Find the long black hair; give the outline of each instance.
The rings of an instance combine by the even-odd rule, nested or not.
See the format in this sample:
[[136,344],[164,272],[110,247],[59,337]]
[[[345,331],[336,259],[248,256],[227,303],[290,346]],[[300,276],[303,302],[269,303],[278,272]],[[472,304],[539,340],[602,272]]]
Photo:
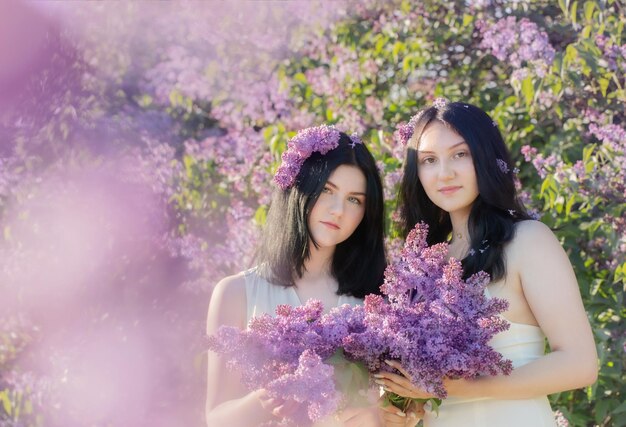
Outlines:
[[434,204],[428,197],[418,177],[417,149],[424,131],[434,120],[444,124],[460,135],[469,146],[477,180],[479,194],[472,206],[468,222],[468,229],[470,240],[470,252],[462,261],[465,278],[481,270],[490,274],[493,281],[499,280],[506,275],[504,255],[504,246],[513,239],[515,231],[515,223],[523,220],[532,219],[516,194],[514,173],[511,165],[510,156],[498,127],[488,114],[474,105],[456,102],[425,108],[415,123],[413,135],[409,141],[405,160],[404,173],[399,196],[399,210],[403,232],[406,236],[416,223],[423,221],[429,225],[428,243],[433,244],[446,241],[452,230],[449,214]]
[[297,176],[295,185],[284,191],[278,188],[274,191],[260,245],[257,251],[256,262],[262,267],[261,273],[270,282],[286,286],[293,286],[295,279],[302,277],[305,269],[304,265],[309,256],[309,242],[313,240],[308,227],[308,217],[332,172],[341,165],[350,165],[358,167],[366,178],[365,210],[363,219],[349,238],[337,245],[333,256],[331,272],[338,282],[338,294],[350,295],[361,298],[370,293],[380,293],[379,287],[382,283],[386,262],[383,237],[384,225],[384,208],[382,184],[374,158],[364,144],[355,144],[343,131],[340,135],[338,147],[323,155],[316,152],[306,159]]

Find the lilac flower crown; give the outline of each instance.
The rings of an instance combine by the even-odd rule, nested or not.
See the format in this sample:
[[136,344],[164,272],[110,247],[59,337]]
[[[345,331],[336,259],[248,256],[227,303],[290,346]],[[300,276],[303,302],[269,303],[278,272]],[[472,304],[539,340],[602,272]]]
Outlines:
[[[293,138],[288,141],[287,149],[281,156],[282,161],[274,177],[274,181],[282,190],[286,190],[295,184],[297,176],[305,160],[311,156],[314,152],[318,152],[324,155],[328,152],[338,147],[341,134],[342,133],[333,126],[322,125],[315,127],[310,127],[299,131]],[[354,134],[350,136],[352,148],[357,144],[362,144],[362,140]]]
[[[415,127],[424,110],[422,110],[415,115],[411,117],[408,123],[399,124],[395,133],[396,140],[400,142],[402,145],[406,146],[412,137],[413,136]],[[446,98],[440,97],[437,97],[431,106],[439,110],[444,109],[449,102]]]

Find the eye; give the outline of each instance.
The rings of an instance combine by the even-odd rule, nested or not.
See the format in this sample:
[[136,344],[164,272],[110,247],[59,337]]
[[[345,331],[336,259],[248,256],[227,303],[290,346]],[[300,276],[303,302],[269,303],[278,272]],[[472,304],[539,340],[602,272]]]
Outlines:
[[326,186],[324,186],[323,190],[322,188],[322,193],[331,193],[331,191],[332,191],[330,187]]
[[360,199],[356,197],[352,196],[351,195],[348,199],[349,202],[357,205],[361,205],[362,203]]
[[425,164],[431,164],[435,162],[435,158],[433,157],[425,157],[421,159],[420,163]]
[[462,158],[469,157],[469,152],[465,150],[464,150],[456,153],[455,156],[457,158]]

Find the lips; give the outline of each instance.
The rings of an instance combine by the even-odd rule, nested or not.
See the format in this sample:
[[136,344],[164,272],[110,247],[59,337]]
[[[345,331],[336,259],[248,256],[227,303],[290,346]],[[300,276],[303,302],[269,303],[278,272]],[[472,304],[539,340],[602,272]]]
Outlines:
[[332,222],[321,221],[321,223],[330,228],[336,230],[340,229],[340,227],[336,224]]
[[449,195],[454,193],[463,187],[459,186],[448,186],[446,187],[440,188],[438,191],[443,194],[445,195]]

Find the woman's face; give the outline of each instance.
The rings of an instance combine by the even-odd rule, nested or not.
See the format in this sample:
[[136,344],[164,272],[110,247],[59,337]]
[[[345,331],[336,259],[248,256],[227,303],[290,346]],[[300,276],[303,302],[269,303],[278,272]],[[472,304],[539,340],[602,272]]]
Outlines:
[[319,197],[311,210],[308,219],[308,225],[311,236],[320,247],[333,247],[349,238],[363,219],[365,211],[366,191],[366,178],[363,173],[358,167],[349,165],[340,165],[330,175]]
[[440,121],[434,121],[427,126],[422,135],[417,148],[418,164],[418,177],[429,199],[438,207],[451,214],[456,213],[469,214],[472,205],[479,193],[475,169],[469,147],[462,137]]

